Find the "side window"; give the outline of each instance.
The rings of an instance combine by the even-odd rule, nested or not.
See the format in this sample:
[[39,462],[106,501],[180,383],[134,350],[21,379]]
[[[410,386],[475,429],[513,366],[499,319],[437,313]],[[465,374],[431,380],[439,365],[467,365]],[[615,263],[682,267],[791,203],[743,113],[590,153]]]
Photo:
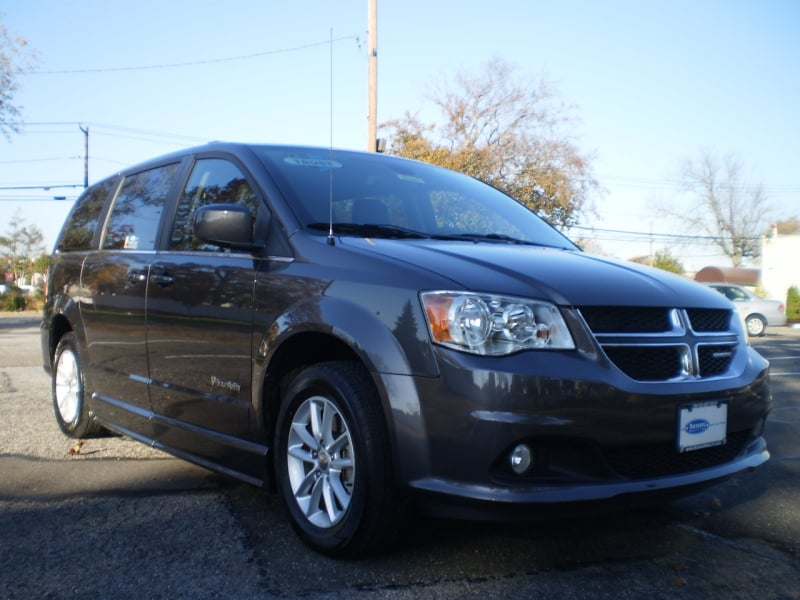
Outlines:
[[229,161],[221,159],[202,159],[197,161],[182,193],[178,204],[170,242],[170,249],[178,251],[193,251],[224,252],[224,249],[216,245],[206,243],[194,237],[192,227],[194,215],[198,208],[206,205],[232,203],[247,207],[251,212],[255,224],[259,208],[259,199],[239,168]]
[[739,289],[731,287],[732,288],[728,288],[729,292],[728,297],[732,300],[741,302],[750,300],[746,293]]
[[65,224],[60,238],[56,246],[56,250],[63,251],[87,250],[92,248],[94,239],[97,232],[99,221],[106,203],[113,195],[119,184],[119,177],[115,177],[94,185],[87,189],[78,199]]
[[176,163],[142,172],[126,178],[111,211],[106,229],[103,249],[153,250],[156,245],[159,221],[166,202],[168,193],[180,165]]
[[746,296],[739,290],[735,288],[727,286],[719,286],[714,288],[722,294],[727,298],[732,301],[741,301],[746,299]]

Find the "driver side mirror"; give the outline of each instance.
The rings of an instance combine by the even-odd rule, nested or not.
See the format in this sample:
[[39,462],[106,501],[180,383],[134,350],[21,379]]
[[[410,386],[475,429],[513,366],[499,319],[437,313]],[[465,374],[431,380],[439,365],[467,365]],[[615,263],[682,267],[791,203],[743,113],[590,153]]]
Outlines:
[[237,204],[211,204],[198,208],[195,214],[193,222],[193,231],[195,236],[205,242],[211,243],[226,247],[245,249],[254,247],[253,234],[253,216],[249,209]]

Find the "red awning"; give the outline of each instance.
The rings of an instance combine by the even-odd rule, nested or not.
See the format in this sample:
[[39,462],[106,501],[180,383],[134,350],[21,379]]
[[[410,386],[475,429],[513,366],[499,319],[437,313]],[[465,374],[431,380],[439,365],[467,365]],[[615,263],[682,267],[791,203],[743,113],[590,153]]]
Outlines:
[[760,273],[759,269],[708,266],[703,268],[696,273],[694,277],[695,281],[704,282],[729,283],[750,286],[755,286],[759,283]]

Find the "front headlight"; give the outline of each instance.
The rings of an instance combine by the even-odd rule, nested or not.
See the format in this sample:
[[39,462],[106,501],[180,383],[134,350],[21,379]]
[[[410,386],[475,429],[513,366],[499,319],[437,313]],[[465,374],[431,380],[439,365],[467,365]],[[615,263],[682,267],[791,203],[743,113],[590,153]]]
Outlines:
[[528,349],[574,349],[574,342],[556,305],[542,301],[464,292],[434,291],[420,293],[427,320],[428,326],[433,342],[452,348],[476,354],[498,356]]

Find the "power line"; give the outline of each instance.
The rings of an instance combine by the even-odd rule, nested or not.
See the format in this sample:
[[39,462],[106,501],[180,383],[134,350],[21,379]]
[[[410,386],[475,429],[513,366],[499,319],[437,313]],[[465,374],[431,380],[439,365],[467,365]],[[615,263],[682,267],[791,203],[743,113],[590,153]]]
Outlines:
[[[604,185],[610,187],[620,187],[627,188],[684,192],[685,182],[671,179],[650,179],[616,175],[600,174],[596,177]],[[772,184],[750,183],[745,182],[737,184],[720,183],[718,187],[722,190],[731,190],[748,192],[758,189],[769,195],[800,194],[800,184]]]
[[[149,138],[156,138],[156,140],[141,137],[133,138],[145,141],[160,141],[166,139],[176,141],[192,143],[196,144],[209,142],[207,138],[167,132],[133,128],[104,123],[98,123],[89,121],[88,124],[91,128],[93,133],[113,137],[120,137],[124,138],[129,136],[120,135],[113,132],[119,132],[136,134],[139,136],[149,136]],[[70,121],[68,122],[27,122],[23,124],[27,127],[58,126],[81,127],[83,123],[87,123],[87,121]],[[56,133],[62,133],[75,134],[74,130],[71,129],[67,130],[60,130]],[[42,133],[42,130],[31,132],[22,132],[18,135],[25,135],[29,133]]]
[[26,197],[22,197],[16,198],[12,196],[8,196],[4,197],[0,197],[0,202],[14,202],[18,203],[35,202],[54,202],[52,201],[61,202],[65,201],[68,202],[73,202],[77,196],[48,196]]
[[0,190],[10,191],[12,190],[16,191],[25,190],[47,190],[57,188],[70,188],[83,187],[83,184],[56,184],[52,185],[40,185],[18,186],[0,186]]
[[[176,146],[185,146],[187,143],[174,140],[163,139],[161,136],[151,137],[146,137],[139,135],[125,135],[117,133],[111,133],[100,131],[100,132],[93,130],[93,134],[97,136],[111,137],[121,139],[126,139],[149,142],[156,142],[160,144],[170,144]],[[195,138],[191,141],[194,143],[208,141],[204,139]]]
[[[132,128],[110,124],[89,122],[93,132],[99,135],[163,143],[162,139],[168,139],[200,144],[206,143],[209,139],[179,134]],[[673,179],[656,179],[608,174],[597,174],[598,179],[605,185],[612,187],[621,187],[682,192],[683,182]],[[727,190],[749,191],[758,188],[762,189],[767,195],[800,195],[800,184],[793,183],[771,184],[756,184],[743,183],[732,186],[728,185],[720,185],[720,189]],[[26,127],[55,126],[73,126],[80,125],[79,121],[45,121],[20,123]],[[136,134],[136,137],[114,134],[103,130]],[[338,41],[350,39],[354,36],[347,36],[336,39]],[[55,133],[74,133],[69,130],[60,130]],[[315,43],[305,47],[320,45],[330,41]],[[237,59],[236,57],[229,59],[215,59],[220,61]],[[154,140],[141,136],[148,136],[158,138]],[[30,132],[22,132],[18,135],[24,135]],[[45,133],[39,130],[34,133]],[[282,51],[276,49],[275,53]]]
[[103,123],[96,123],[92,122],[91,125],[95,132],[97,128],[130,133],[149,135],[164,138],[170,138],[192,142],[203,142],[208,141],[204,138],[200,138],[195,136],[190,136],[179,134],[149,130],[139,129]]
[[360,38],[356,35],[350,35],[328,40],[291,47],[229,57],[173,63],[103,68],[90,68],[55,70],[19,70],[15,72],[22,75],[49,75],[72,74],[84,74],[118,72],[140,71],[179,68],[246,60],[272,55],[289,53],[348,40],[354,40],[358,43]]
[[[603,238],[608,241],[639,241],[638,238],[642,238],[653,239],[654,241],[663,240],[681,240],[704,243],[716,243],[720,240],[728,240],[733,238],[729,236],[694,235],[680,234],[673,234],[650,232],[640,232],[623,230],[607,229],[583,226],[573,226],[572,229],[587,231],[592,233],[624,235],[625,236],[634,236],[635,239],[624,239],[609,237]],[[745,237],[741,239],[759,240],[761,236],[757,235]],[[600,239],[601,235],[596,237]]]
[[26,163],[47,162],[67,160],[81,159],[83,157],[77,156],[68,156],[66,157],[40,158],[36,159],[21,159],[0,161],[0,164],[19,164]]

